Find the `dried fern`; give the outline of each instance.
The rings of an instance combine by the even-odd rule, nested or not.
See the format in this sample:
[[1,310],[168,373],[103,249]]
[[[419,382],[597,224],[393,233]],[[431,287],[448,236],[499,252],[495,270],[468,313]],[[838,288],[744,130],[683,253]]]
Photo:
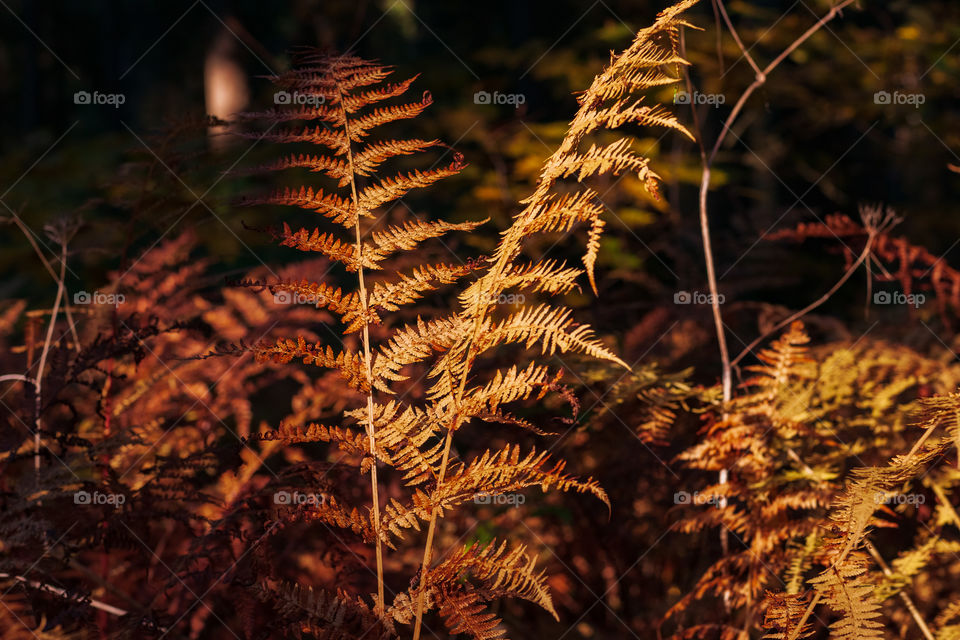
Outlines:
[[[391,85],[382,83],[392,72],[388,67],[352,56],[335,56],[311,50],[298,55],[294,69],[271,79],[279,90],[293,90],[309,97],[316,107],[279,107],[268,111],[239,114],[242,119],[278,123],[319,121],[319,125],[255,135],[277,143],[308,143],[327,147],[333,155],[293,155],[258,168],[265,172],[297,167],[324,174],[337,181],[337,189],[348,189],[346,197],[311,187],[288,188],[265,197],[248,199],[247,204],[293,205],[320,214],[353,234],[344,240],[332,232],[303,228],[294,232],[288,224],[273,235],[285,246],[308,252],[319,252],[356,274],[357,290],[346,295],[325,283],[306,281],[264,283],[273,291],[309,295],[316,306],[326,308],[339,315],[348,332],[361,331],[362,353],[291,339],[278,339],[275,345],[261,343],[254,349],[258,359],[288,362],[296,357],[306,364],[337,369],[349,383],[367,394],[366,441],[371,458],[378,456],[373,389],[388,390],[374,372],[370,325],[381,321],[379,313],[396,311],[400,306],[410,304],[440,284],[448,284],[468,274],[471,268],[429,264],[406,274],[398,274],[394,282],[377,282],[370,291],[365,271],[384,270],[386,259],[395,251],[410,250],[425,240],[440,237],[449,231],[474,229],[479,223],[452,224],[411,221],[370,234],[371,241],[366,241],[362,221],[376,218],[375,210],[403,197],[411,189],[424,187],[460,171],[464,165],[459,153],[448,167],[385,176],[363,187],[359,180],[379,177],[378,168],[388,160],[439,145],[438,141],[390,139],[371,143],[368,139],[374,129],[403,118],[415,117],[433,101],[427,92],[419,101],[387,107],[376,107],[380,102],[403,95],[414,79]],[[377,608],[384,606],[384,587],[380,524],[380,504],[376,463],[363,465],[369,468],[377,565]]]

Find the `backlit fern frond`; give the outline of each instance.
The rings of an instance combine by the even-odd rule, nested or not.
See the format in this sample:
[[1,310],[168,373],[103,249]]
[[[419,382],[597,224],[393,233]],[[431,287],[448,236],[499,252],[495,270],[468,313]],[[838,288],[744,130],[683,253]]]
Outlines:
[[627,124],[674,129],[692,139],[692,135],[661,105],[645,105],[638,92],[679,80],[663,72],[667,64],[687,64],[677,53],[679,28],[688,24],[678,17],[698,0],[684,0],[660,13],[653,25],[638,32],[632,44],[620,54],[613,57],[610,64],[578,98],[580,107],[559,147],[543,166],[535,192],[522,202],[525,206],[510,231],[506,233],[494,257],[498,266],[511,263],[521,250],[521,244],[529,233],[544,230],[564,230],[579,222],[590,224],[589,240],[583,261],[591,286],[596,290],[594,268],[603,226],[601,215],[605,210],[597,192],[589,188],[558,196],[553,190],[561,179],[575,174],[580,182],[588,176],[602,174],[617,175],[624,171],[635,172],[651,194],[657,195],[659,177],[649,165],[649,160],[630,151],[631,139],[623,138],[607,146],[592,145],[586,152],[579,149],[589,134],[606,129],[615,129]]
[[[393,69],[350,55],[337,56],[307,49],[296,57],[293,69],[271,79],[289,104],[264,111],[239,114],[240,122],[259,121],[274,124],[267,132],[240,134],[276,143],[309,144],[325,148],[331,153],[293,153],[245,173],[272,172],[296,168],[322,174],[333,182],[328,186],[285,187],[267,195],[245,199],[244,204],[290,205],[330,219],[332,228],[296,227],[285,222],[279,231],[269,230],[280,245],[306,252],[319,253],[355,275],[356,289],[344,293],[342,287],[310,280],[262,282],[282,302],[311,304],[338,314],[347,334],[359,331],[361,347],[357,352],[291,336],[258,343],[253,349],[258,361],[290,362],[294,360],[339,371],[350,385],[367,396],[366,409],[346,413],[366,431],[362,435],[346,427],[309,426],[304,430],[271,435],[286,444],[329,441],[357,459],[361,472],[369,472],[372,497],[370,519],[334,504],[320,504],[312,517],[353,531],[376,545],[378,615],[385,612],[381,523],[376,460],[395,467],[410,481],[425,481],[434,471],[437,456],[423,449],[431,432],[424,422],[424,413],[407,406],[377,404],[373,391],[391,393],[388,383],[402,380],[402,364],[387,363],[382,356],[375,359],[369,326],[381,323],[384,315],[417,301],[441,285],[450,284],[474,271],[474,262],[457,265],[424,263],[408,273],[399,273],[386,262],[394,253],[415,250],[422,242],[441,237],[451,231],[469,231],[479,224],[405,220],[375,230],[378,209],[397,201],[412,190],[427,187],[458,172],[465,166],[461,154],[453,153],[452,162],[422,170],[384,172],[385,162],[440,146],[439,141],[419,139],[373,139],[376,130],[386,124],[417,116],[433,102],[428,91],[412,102],[393,104],[384,102],[403,95],[414,80],[383,84]],[[387,344],[387,351],[406,348],[404,334]],[[369,280],[371,271],[378,274],[376,281]],[[384,440],[379,440],[377,430],[384,430]]]
[[510,549],[505,541],[498,544],[492,542],[484,546],[476,545],[465,547],[451,554],[431,572],[430,579],[438,584],[456,584],[464,580],[472,581],[475,588],[489,599],[506,595],[527,600],[536,603],[558,619],[546,582],[545,572],[535,570],[536,561],[522,545]]
[[494,614],[486,611],[487,607],[485,601],[478,593],[468,587],[458,589],[454,588],[441,590],[436,597],[439,604],[439,613],[442,617],[447,628],[454,634],[466,634],[477,640],[497,640],[503,638],[506,631],[499,626],[501,620]]

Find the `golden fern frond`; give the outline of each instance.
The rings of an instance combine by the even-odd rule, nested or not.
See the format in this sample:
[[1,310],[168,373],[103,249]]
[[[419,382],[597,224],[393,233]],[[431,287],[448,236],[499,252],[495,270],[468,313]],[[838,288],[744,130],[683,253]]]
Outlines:
[[378,378],[384,378],[397,381],[407,379],[398,372],[407,365],[423,361],[435,352],[444,352],[456,343],[458,338],[463,334],[465,323],[459,315],[455,315],[426,321],[418,317],[416,325],[407,325],[393,333],[389,341],[380,348],[380,352],[374,363],[374,375]]
[[406,139],[374,142],[361,147],[354,156],[354,171],[358,174],[364,176],[370,176],[382,163],[391,158],[423,151],[431,147],[441,146],[440,140]]
[[[834,531],[825,541],[825,556],[828,566],[823,572],[808,581],[814,588],[816,595],[792,624],[794,628],[806,622],[819,601],[823,600],[841,616],[831,627],[835,636],[845,638],[883,638],[882,625],[878,622],[880,602],[875,596],[876,584],[866,577],[868,567],[866,556],[858,550],[864,539],[886,492],[916,476],[924,467],[940,457],[945,449],[953,442],[949,436],[924,448],[925,441],[940,424],[935,413],[930,419],[928,429],[908,454],[894,457],[887,466],[854,469],[851,473],[852,480],[838,501],[830,516]],[[951,400],[934,401],[934,405],[951,405]],[[787,638],[797,638],[797,630]]]
[[585,152],[581,154],[572,154],[562,159],[558,164],[558,175],[563,178],[576,174],[578,181],[593,175],[608,173],[616,176],[625,171],[640,173],[648,171],[649,159],[635,154],[630,151],[631,142],[630,138],[623,138],[605,147],[599,147],[594,144]]
[[552,467],[545,466],[552,461],[547,452],[537,452],[534,448],[522,459],[520,445],[508,446],[491,454],[489,450],[467,464],[458,463],[450,472],[448,479],[438,491],[433,501],[443,505],[468,499],[479,493],[500,494],[538,485],[546,492],[552,487],[561,491],[574,491],[578,493],[590,493],[611,507],[606,493],[592,477],[582,481],[563,473],[567,462],[563,460],[553,462]]
[[280,441],[287,445],[308,443],[325,442],[336,443],[340,449],[346,453],[363,456],[369,452],[369,440],[366,434],[354,431],[348,428],[311,423],[304,427],[293,427],[281,424],[279,429],[272,431],[264,431],[255,435],[256,439],[266,441]]
[[456,589],[442,589],[436,593],[436,598],[440,606],[439,611],[444,620],[446,626],[452,634],[467,634],[476,640],[505,640],[505,630],[499,627],[500,619],[494,614],[486,611],[486,606],[479,594],[468,587]]
[[528,399],[534,391],[541,389],[551,378],[547,367],[531,362],[525,370],[512,365],[507,371],[500,370],[496,371],[492,380],[482,387],[471,390],[466,395],[466,401],[462,404],[461,409],[466,415],[472,416],[497,412],[501,405],[521,399]]
[[251,206],[264,204],[294,206],[315,212],[329,218],[335,223],[348,228],[353,226],[357,219],[357,209],[351,201],[334,194],[326,194],[320,189],[315,190],[311,187],[301,187],[297,190],[286,187],[265,196],[243,198],[240,204],[246,206]]
[[375,282],[369,302],[370,307],[379,307],[387,311],[395,311],[403,305],[409,304],[421,298],[424,292],[435,290],[439,284],[450,284],[474,271],[473,267],[469,265],[436,264],[417,267],[408,275],[401,273],[396,274],[399,279],[393,282]]
[[934,621],[937,627],[936,640],[955,640],[960,639],[960,600],[956,600],[944,608]]
[[379,267],[365,255],[362,260],[358,260],[356,247],[350,242],[338,239],[331,233],[322,233],[316,228],[311,231],[305,228],[301,228],[295,232],[284,222],[283,229],[278,235],[280,239],[280,245],[306,251],[322,253],[328,257],[343,264],[347,271],[356,271],[360,265],[372,269]]
[[[286,128],[279,129],[274,132],[264,133],[257,133],[237,132],[238,136],[274,143],[307,143],[325,146],[337,155],[342,154],[348,142],[347,136],[340,130],[322,126],[305,126],[297,129]],[[292,115],[302,113],[298,110],[287,112]]]
[[390,463],[399,471],[404,472],[403,481],[411,487],[435,478],[440,455],[436,452],[441,448],[436,444],[425,446],[439,430],[438,421],[435,416],[419,408],[392,400],[385,405],[374,403],[372,410],[354,410],[346,414],[365,426],[369,425],[369,414],[374,416],[373,426],[378,434],[377,447],[386,453],[384,460]]
[[[441,487],[429,493],[416,488],[409,505],[393,500],[387,505],[381,527],[384,537],[388,534],[402,538],[404,528],[420,530],[420,521],[428,522],[434,513],[440,514],[479,497],[515,492],[530,486],[540,486],[544,492],[554,488],[558,490],[592,494],[610,506],[608,497],[600,485],[590,477],[583,481],[563,473],[566,461],[555,462],[548,467],[551,460],[548,453],[533,450],[521,459],[520,446],[507,447],[491,454],[489,450],[468,464],[458,463],[451,466]],[[413,448],[418,458],[412,469],[418,471],[423,470],[421,474],[405,481],[408,486],[414,486],[438,477],[442,454],[442,442],[424,452]],[[384,442],[390,439],[389,431],[385,429],[382,438]],[[383,539],[390,544],[389,538]]]
[[356,292],[344,295],[341,287],[335,289],[331,286],[302,279],[284,282],[252,283],[238,283],[244,286],[265,286],[275,295],[279,292],[288,292],[298,300],[307,301],[318,308],[325,308],[341,316],[355,315],[362,312],[362,306]]
[[653,25],[638,32],[632,44],[612,59],[610,64],[578,98],[580,107],[558,149],[543,166],[535,192],[522,202],[526,208],[517,216],[517,223],[504,236],[495,256],[497,262],[505,265],[519,255],[524,238],[533,230],[569,227],[573,221],[590,222],[592,232],[583,260],[591,286],[596,291],[593,269],[603,226],[595,222],[603,212],[602,204],[592,189],[559,199],[550,192],[561,178],[578,173],[580,178],[608,171],[634,170],[651,194],[656,195],[659,176],[649,168],[647,160],[629,151],[629,143],[626,139],[604,149],[594,146],[582,154],[579,149],[586,136],[602,128],[612,129],[628,124],[672,128],[694,139],[683,125],[660,105],[648,106],[642,104],[642,98],[631,97],[636,92],[677,81],[663,71],[665,63],[687,64],[677,53],[679,27],[688,24],[677,17],[697,0],[684,0],[659,14]]
[[358,93],[354,95],[348,94],[341,97],[340,99],[344,107],[348,113],[354,113],[367,106],[392,98],[403,95],[420,74],[417,74],[410,78],[398,83],[388,84],[378,88]]
[[303,168],[313,172],[321,172],[330,177],[338,180],[338,186],[345,186],[349,181],[349,169],[346,162],[342,158],[320,155],[301,154],[288,155],[274,161],[237,171],[241,174],[257,174],[266,172],[287,170],[293,168]]
[[[580,288],[576,281],[583,272],[579,269],[567,267],[565,262],[558,262],[554,260],[542,260],[530,263],[511,265],[500,281],[500,291],[505,292],[510,290],[527,291],[534,293],[546,293],[552,295],[561,295]],[[462,291],[460,298],[461,304],[466,307],[475,302],[478,296],[483,296],[483,281],[476,281]],[[496,302],[503,302],[509,300],[501,293]],[[490,301],[494,301],[491,296]]]
[[528,554],[524,544],[510,549],[505,540],[498,545],[494,540],[485,546],[475,544],[451,553],[445,560],[432,570],[430,576],[431,584],[455,584],[464,580],[475,580],[477,592],[487,599],[506,596],[524,599],[538,605],[559,620],[547,586],[545,572],[536,570],[536,558]]
[[471,231],[487,221],[459,223],[449,223],[444,221],[426,222],[418,220],[409,220],[400,225],[389,226],[385,230],[372,232],[371,237],[375,246],[372,251],[378,260],[393,252],[400,250],[412,250],[425,240],[440,237],[451,231]]
[[536,307],[528,307],[510,316],[502,322],[494,325],[483,337],[479,351],[498,345],[512,343],[523,344],[527,349],[539,342],[543,354],[552,355],[558,351],[563,354],[572,351],[582,353],[598,359],[608,360],[629,368],[626,364],[605,347],[594,335],[592,328],[588,325],[577,324],[572,318],[572,310],[565,308],[542,304]]
[[447,166],[426,171],[415,171],[386,178],[361,190],[358,199],[358,207],[364,211],[370,211],[390,202],[400,199],[413,189],[426,187],[440,180],[457,174],[466,166],[458,154],[458,158]]
[[321,343],[309,344],[301,337],[294,339],[278,338],[274,344],[264,341],[252,348],[258,362],[272,361],[279,363],[288,363],[294,359],[299,359],[305,364],[340,370],[342,376],[356,389],[368,392],[370,388],[361,356],[346,350],[337,352],[330,345],[325,346]]
[[831,637],[865,640],[884,637],[883,626],[877,619],[881,616],[880,602],[873,597],[875,586],[864,578],[867,571],[866,561],[862,554],[850,553],[841,564],[833,566],[809,581],[817,591],[823,594],[832,608],[841,614],[841,618],[831,625]]
[[350,139],[354,142],[362,142],[372,129],[398,120],[414,118],[422,113],[433,101],[428,91],[424,92],[422,100],[416,102],[382,108],[378,108],[371,112],[358,117],[350,126]]
[[768,592],[766,601],[767,606],[763,628],[776,630],[764,635],[763,639],[780,640],[785,640],[792,637],[800,639],[810,637],[815,632],[809,623],[804,623],[804,627],[799,629],[795,626],[802,617],[810,599],[803,594],[775,593]]
[[814,362],[807,354],[806,346],[809,342],[809,338],[804,329],[803,323],[795,320],[784,334],[772,343],[770,347],[761,350],[757,357],[763,364],[747,367],[747,371],[758,374],[744,381],[743,387],[755,387],[763,390],[772,399],[780,388],[788,382],[791,377],[797,375],[800,368]]

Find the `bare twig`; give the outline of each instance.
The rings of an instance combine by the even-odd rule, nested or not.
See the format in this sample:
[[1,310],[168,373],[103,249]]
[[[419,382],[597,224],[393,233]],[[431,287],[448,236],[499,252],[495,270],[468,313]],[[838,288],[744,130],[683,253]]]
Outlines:
[[[22,221],[15,211],[11,219],[18,227],[30,243],[41,262],[54,281],[60,283],[63,279],[62,275],[59,277],[39,246],[36,241],[33,234],[23,221]],[[70,306],[67,304],[64,309],[74,343],[75,350],[79,350],[80,344],[78,333],[77,333]]]
[[889,216],[878,227],[868,227],[868,237],[865,246],[857,260],[850,266],[839,280],[825,293],[819,298],[802,309],[789,316],[761,334],[743,349],[738,356],[731,361],[731,367],[735,366],[769,335],[778,331],[804,316],[827,301],[853,274],[870,256],[876,236],[885,231],[894,223],[894,219]]
[[34,461],[35,473],[39,482],[40,465],[41,429],[42,393],[43,374],[51,346],[59,309],[64,295],[65,289],[64,283],[65,279],[67,247],[67,242],[64,238],[61,247],[61,268],[58,280],[58,288],[51,315],[35,379],[35,423],[34,446]]

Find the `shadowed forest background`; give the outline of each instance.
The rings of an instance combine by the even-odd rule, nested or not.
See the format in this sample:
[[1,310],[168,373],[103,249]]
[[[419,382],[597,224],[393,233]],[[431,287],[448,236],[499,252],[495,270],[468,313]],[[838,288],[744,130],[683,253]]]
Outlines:
[[[364,337],[344,330],[333,307],[287,304],[269,284],[315,278],[352,292],[357,269],[331,270],[341,256],[297,253],[309,243],[282,228],[318,225],[310,213],[248,204],[272,188],[319,185],[317,173],[250,172],[292,150],[216,119],[285,106],[269,79],[296,70],[298,46],[317,47],[393,66],[392,83],[420,74],[403,100],[433,99],[422,115],[386,124],[389,138],[443,140],[424,160],[399,159],[401,171],[450,169],[450,177],[386,203],[383,220],[449,221],[453,233],[396,256],[387,275],[443,262],[456,274],[370,324],[372,339],[385,345],[393,329],[456,310],[456,296],[483,274],[569,131],[582,93],[667,5],[648,1],[439,3],[433,1],[75,3],[8,0],[0,6],[0,514],[0,625],[5,637],[410,638],[427,517],[385,556],[378,585],[369,520],[371,459],[362,432],[370,381],[311,366],[303,349],[255,345],[299,336],[362,356]],[[789,638],[960,638],[960,530],[957,462],[960,269],[960,5],[944,0],[846,3],[758,83],[753,62],[764,68],[839,2],[700,1],[684,12],[674,45],[686,62],[651,66],[679,81],[641,87],[645,105],[662,104],[678,123],[627,122],[622,133],[659,178],[659,199],[636,169],[592,175],[605,223],[591,281],[550,291],[597,340],[579,351],[521,339],[461,375],[465,385],[485,384],[532,354],[552,368],[512,396],[509,413],[494,403],[446,445],[454,465],[512,445],[523,451],[502,465],[517,469],[530,450],[566,461],[569,488],[552,475],[516,479],[441,515],[436,533],[437,563],[455,556],[473,572],[451,573],[428,599],[422,637],[498,637],[442,599],[491,568],[468,554],[493,540],[525,546],[539,573],[510,600],[494,587],[476,588],[510,638]],[[594,236],[588,224],[561,232],[526,236],[517,259],[577,266]],[[704,157],[720,136],[706,197],[717,291],[707,281],[699,199]],[[322,517],[276,498],[298,491],[358,507]],[[380,474],[382,509],[410,492],[394,456]],[[516,313],[543,291],[498,289],[490,315]],[[429,377],[414,376],[394,384],[397,395],[432,401]],[[714,310],[721,312],[733,385],[725,397]],[[862,605],[839,606],[843,586],[814,578],[838,568]],[[385,585],[388,595],[409,593],[384,624],[374,596]],[[77,490],[125,497],[126,504],[77,502]],[[305,431],[311,423],[354,426],[355,436]],[[426,348],[456,353],[457,339],[444,336]],[[856,506],[879,492],[888,495],[861,518]],[[723,128],[744,91],[751,91],[728,132]],[[317,594],[341,589],[341,611]],[[795,325],[786,319],[829,293]],[[436,474],[420,488],[437,493]]]

